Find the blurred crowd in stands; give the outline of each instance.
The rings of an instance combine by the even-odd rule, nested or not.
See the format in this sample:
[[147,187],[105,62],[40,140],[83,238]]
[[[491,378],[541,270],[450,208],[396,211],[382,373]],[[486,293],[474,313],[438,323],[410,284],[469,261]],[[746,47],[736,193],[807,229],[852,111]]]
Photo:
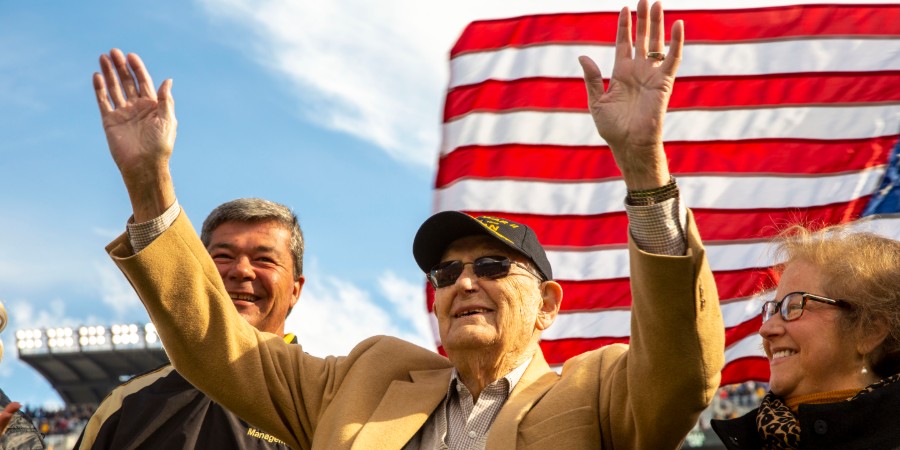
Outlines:
[[79,434],[95,410],[96,405],[78,404],[80,405],[69,405],[62,409],[52,410],[45,409],[41,407],[23,406],[23,411],[27,413],[32,419],[36,427],[43,436],[73,434]]
[[720,388],[711,404],[702,414],[698,425],[701,430],[710,430],[710,419],[726,419],[737,418],[758,407],[762,399],[768,391],[769,387],[767,383],[750,381],[745,383],[729,385]]

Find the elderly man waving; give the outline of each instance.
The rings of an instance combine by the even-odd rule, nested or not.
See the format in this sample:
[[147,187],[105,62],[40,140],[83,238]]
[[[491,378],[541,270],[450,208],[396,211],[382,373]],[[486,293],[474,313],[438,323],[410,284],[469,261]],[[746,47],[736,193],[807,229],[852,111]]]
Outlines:
[[438,213],[423,224],[414,241],[414,256],[436,290],[435,312],[448,358],[391,337],[374,337],[360,343],[348,356],[317,358],[269,333],[256,331],[237,315],[212,261],[177,203],[168,170],[176,126],[169,80],[157,91],[138,56],[118,57],[93,79],[112,154],[127,186],[137,222],[160,220],[175,212],[149,246],[134,253],[125,234],[107,247],[110,254],[137,289],[179,373],[246,421],[298,448],[341,449],[496,448],[677,448],[713,395],[723,362],[723,331],[715,287],[691,214],[681,205],[676,184],[669,174],[661,139],[663,118],[683,46],[683,24],[674,23],[669,54],[664,54],[662,8],[640,0],[636,38],[632,43],[630,13],[625,7],[620,14],[614,71],[607,91],[596,64],[582,56],[592,115],[600,133],[609,144],[627,184],[633,307],[631,346],[615,345],[589,352],[567,361],[560,375],[550,370],[538,346],[541,333],[555,321],[563,296],[540,242],[529,227],[498,217],[473,218],[457,212]]

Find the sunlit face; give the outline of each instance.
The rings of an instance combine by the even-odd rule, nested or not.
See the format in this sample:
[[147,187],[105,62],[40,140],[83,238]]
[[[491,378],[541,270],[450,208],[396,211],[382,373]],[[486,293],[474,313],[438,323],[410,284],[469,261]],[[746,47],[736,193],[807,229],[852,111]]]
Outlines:
[[[518,355],[525,351],[536,331],[536,323],[541,307],[541,285],[538,279],[519,266],[512,265],[508,276],[499,279],[477,278],[470,263],[453,285],[436,289],[434,309],[437,318],[442,345],[451,356],[453,351],[482,350],[498,355],[507,354]],[[459,260],[465,263],[472,262],[481,256],[505,256],[515,261],[526,263],[527,259],[485,236],[469,236],[454,241],[445,252],[441,261]]]
[[257,223],[225,222],[212,231],[208,249],[236,309],[250,324],[262,331],[283,335],[285,320],[289,311],[298,300],[304,280],[302,276],[295,280],[293,274],[294,266],[290,248],[291,234],[289,230],[275,221]]
[[[775,315],[762,325],[759,332],[763,339],[764,350],[770,361],[770,390],[781,398],[838,390],[864,387],[867,383],[863,381],[862,370],[865,364],[862,355],[857,351],[856,340],[842,325],[840,320],[844,311],[840,307],[808,300],[801,317],[790,322],[784,321],[780,314]],[[795,261],[787,265],[780,279],[775,298],[779,300],[789,293],[798,291],[821,295],[825,295],[825,280],[817,267],[804,261]]]

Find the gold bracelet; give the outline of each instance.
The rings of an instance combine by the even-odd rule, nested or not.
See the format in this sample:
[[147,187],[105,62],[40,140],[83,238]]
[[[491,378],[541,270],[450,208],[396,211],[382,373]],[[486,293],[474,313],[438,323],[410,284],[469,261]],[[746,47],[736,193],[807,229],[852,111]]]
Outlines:
[[670,177],[669,181],[666,185],[652,189],[642,190],[628,190],[626,198],[626,204],[633,206],[647,206],[657,204],[662,202],[679,196],[679,190],[674,177]]

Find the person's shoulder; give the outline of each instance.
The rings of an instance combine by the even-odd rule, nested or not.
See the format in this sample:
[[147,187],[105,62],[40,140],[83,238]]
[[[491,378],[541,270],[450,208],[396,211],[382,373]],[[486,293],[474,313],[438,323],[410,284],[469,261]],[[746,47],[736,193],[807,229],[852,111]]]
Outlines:
[[399,338],[393,336],[383,335],[377,335],[366,339],[358,345],[365,345],[369,343],[373,345],[391,346],[392,347],[403,348],[412,351],[417,351],[426,352],[432,354],[438,354],[433,350],[427,349],[421,346]]
[[119,389],[127,386],[131,386],[148,382],[152,382],[152,380],[156,380],[170,376],[180,376],[175,370],[171,363],[165,363],[155,368],[142,373],[136,374],[129,379],[118,386]]
[[757,408],[739,417],[730,419],[711,419],[710,424],[712,429],[723,443],[729,448],[761,448],[762,443],[757,432],[757,416],[760,409]]
[[622,343],[614,343],[589,351],[577,355],[565,361],[563,365],[562,374],[570,374],[574,372],[606,370],[628,351],[629,345]]
[[449,367],[450,365],[449,360],[435,351],[427,349],[396,337],[380,335],[371,337],[361,342],[353,349],[348,357],[367,357],[384,358],[388,361],[414,360],[422,364],[431,365],[436,368]]
[[136,375],[111,390],[101,404],[109,402],[121,402],[121,399],[140,391],[166,378],[174,378],[180,380],[184,379],[178,374],[170,363],[166,363],[156,368]]

